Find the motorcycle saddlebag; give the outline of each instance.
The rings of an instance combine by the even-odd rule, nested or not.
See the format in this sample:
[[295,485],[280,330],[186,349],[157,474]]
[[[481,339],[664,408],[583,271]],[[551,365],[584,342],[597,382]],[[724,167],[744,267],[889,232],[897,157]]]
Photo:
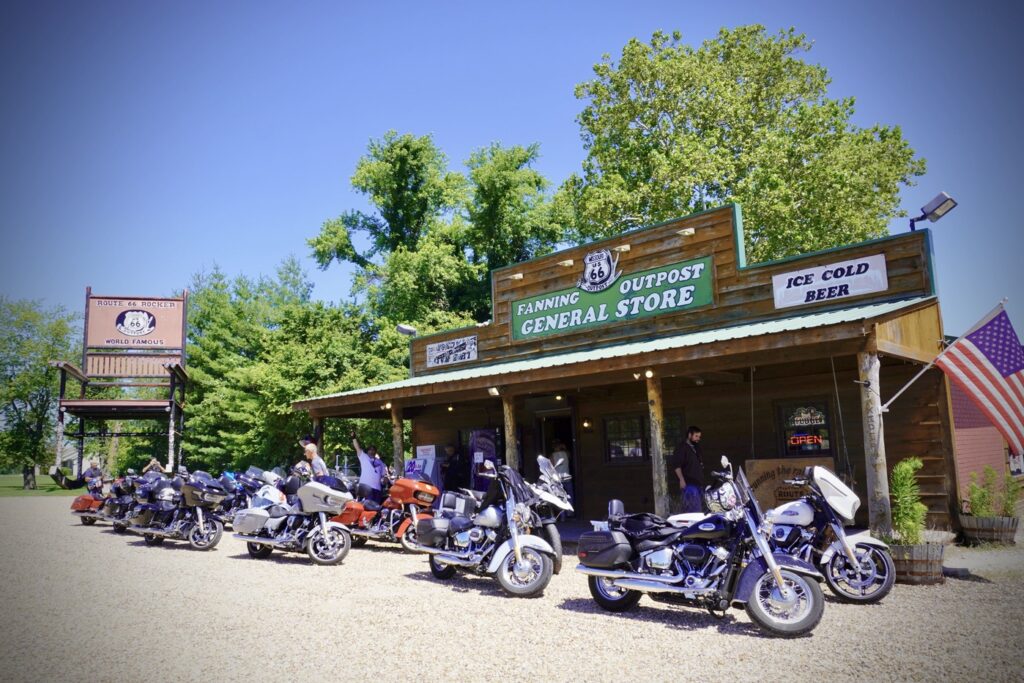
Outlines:
[[623,533],[616,531],[596,531],[581,534],[578,544],[578,558],[580,563],[586,566],[598,568],[611,568],[627,562],[633,553],[629,541]]
[[232,527],[235,532],[245,534],[254,534],[260,530],[266,523],[269,518],[269,513],[266,509],[260,508],[247,508],[236,513],[232,521]]
[[77,496],[73,501],[71,507],[72,511],[89,511],[99,507],[98,501],[89,494]]
[[416,536],[419,543],[430,546],[442,546],[449,530],[450,520],[446,518],[436,517],[434,518],[426,518],[418,520],[416,527]]

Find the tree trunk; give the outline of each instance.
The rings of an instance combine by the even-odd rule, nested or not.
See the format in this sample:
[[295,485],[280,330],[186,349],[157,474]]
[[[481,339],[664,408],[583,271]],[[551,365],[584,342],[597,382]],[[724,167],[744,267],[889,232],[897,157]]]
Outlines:
[[873,352],[860,352],[858,356],[858,364],[862,409],[868,497],[869,526],[876,535],[891,536],[892,526],[883,422],[881,407],[879,371],[880,363],[877,354]]
[[666,466],[664,454],[664,415],[661,380],[658,376],[646,379],[650,427],[650,448],[655,514],[666,518],[669,513],[669,498],[666,480]]
[[518,471],[520,467],[515,425],[516,423],[514,397],[506,396],[502,395],[502,400],[504,424],[505,456],[505,464],[513,469]]
[[392,432],[393,440],[393,465],[396,477],[401,477],[404,473],[404,447],[403,424],[402,411],[401,407],[396,404],[392,404],[391,411]]

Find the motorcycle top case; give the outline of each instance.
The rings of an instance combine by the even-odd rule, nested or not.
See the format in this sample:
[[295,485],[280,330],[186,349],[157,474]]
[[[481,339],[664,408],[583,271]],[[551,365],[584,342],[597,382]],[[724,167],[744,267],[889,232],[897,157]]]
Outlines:
[[248,508],[240,511],[236,513],[232,521],[232,527],[235,532],[245,534],[253,534],[259,531],[266,523],[269,518],[269,513],[266,509],[260,508]]
[[580,536],[577,555],[580,563],[588,567],[601,568],[611,568],[628,562],[633,552],[626,535],[618,531],[595,531],[585,533]]

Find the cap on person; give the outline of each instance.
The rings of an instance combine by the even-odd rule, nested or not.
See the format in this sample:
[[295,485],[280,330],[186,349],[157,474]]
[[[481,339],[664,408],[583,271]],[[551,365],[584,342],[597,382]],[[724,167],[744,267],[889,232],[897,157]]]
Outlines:
[[307,434],[299,439],[298,443],[305,448],[309,444],[315,441],[314,436]]

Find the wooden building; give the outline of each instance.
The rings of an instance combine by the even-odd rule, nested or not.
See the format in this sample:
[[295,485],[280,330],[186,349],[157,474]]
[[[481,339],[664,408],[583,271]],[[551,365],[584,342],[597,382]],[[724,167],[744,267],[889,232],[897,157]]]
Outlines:
[[329,417],[379,417],[393,421],[396,459],[403,457],[402,421],[412,420],[412,446],[457,443],[466,449],[469,434],[491,429],[496,436],[500,457],[532,476],[537,453],[550,453],[555,438],[567,444],[577,510],[582,519],[603,516],[607,499],[622,498],[627,510],[669,512],[679,492],[670,471],[672,454],[691,424],[702,427],[705,470],[714,468],[722,453],[744,468],[770,503],[793,494],[780,485],[787,473],[807,462],[822,462],[849,479],[862,498],[861,521],[880,529],[888,526],[888,468],[905,456],[920,456],[926,465],[919,474],[932,526],[949,527],[957,496],[948,384],[939,369],[930,370],[893,404],[883,417],[879,406],[939,352],[943,335],[927,229],[767,263],[746,263],[740,207],[729,205],[496,270],[491,273],[493,316],[489,323],[412,339],[410,379],[296,402],[319,425]]

